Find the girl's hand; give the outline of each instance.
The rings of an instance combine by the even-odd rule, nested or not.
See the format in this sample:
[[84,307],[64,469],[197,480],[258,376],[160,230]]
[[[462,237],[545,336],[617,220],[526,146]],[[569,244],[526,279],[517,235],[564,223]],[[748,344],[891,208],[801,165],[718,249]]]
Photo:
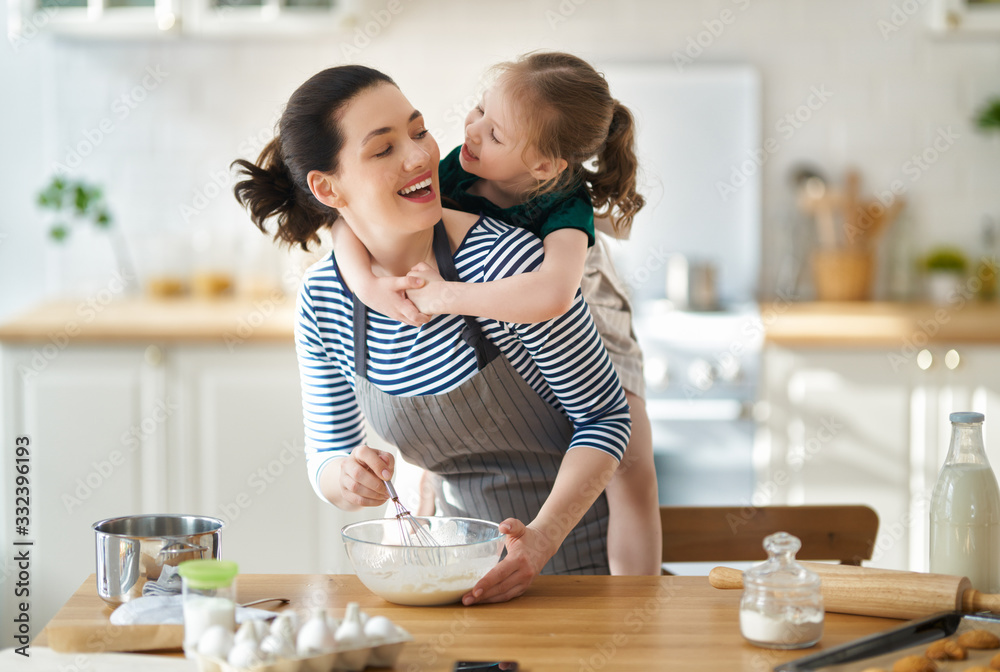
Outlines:
[[507,535],[506,543],[507,555],[476,584],[470,592],[463,596],[462,603],[467,606],[478,603],[490,603],[503,602],[523,594],[555,552],[548,540],[542,532],[513,518],[503,520],[499,528],[500,532]]
[[407,296],[407,292],[423,287],[425,281],[418,277],[408,275],[401,277],[385,277],[375,278],[370,286],[358,292],[359,296],[367,306],[397,321],[413,326],[420,326],[430,321],[431,316],[423,313],[416,306]]
[[354,449],[348,457],[342,460],[339,484],[344,501],[355,506],[377,506],[383,504],[389,499],[388,492],[383,481],[390,480],[394,470],[394,456],[390,453],[374,449],[366,445]]
[[406,295],[421,312],[432,315],[449,313],[448,304],[451,283],[445,282],[438,271],[425,263],[421,262],[413,267],[406,276],[419,284],[418,287],[406,290]]

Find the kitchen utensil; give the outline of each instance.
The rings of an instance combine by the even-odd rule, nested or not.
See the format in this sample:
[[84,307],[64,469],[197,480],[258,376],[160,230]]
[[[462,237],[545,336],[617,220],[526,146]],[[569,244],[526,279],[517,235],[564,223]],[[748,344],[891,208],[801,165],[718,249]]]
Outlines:
[[186,515],[158,514],[129,516],[107,519],[94,523],[96,550],[96,578],[98,595],[108,604],[114,607],[142,595],[142,589],[146,581],[158,578],[164,565],[175,566],[188,559],[219,559],[221,554],[220,535],[224,522],[212,517]]
[[399,542],[398,522],[392,518],[382,518],[350,524],[341,529],[348,556],[358,577],[369,590],[390,602],[406,605],[437,605],[457,602],[495,565],[504,546],[505,535],[499,532],[499,525],[493,522],[469,518],[435,516],[415,519],[418,524],[427,528],[438,544],[434,546],[408,546]]
[[390,481],[384,481],[386,487],[396,510],[396,515],[401,539],[404,545],[410,546],[431,547],[439,545],[427,528],[402,505],[394,488]]
[[715,265],[711,262],[692,260],[679,252],[668,256],[666,267],[666,282],[665,291],[668,300],[679,310],[707,311],[718,310],[719,305],[717,290],[717,274]]
[[[987,610],[1000,613],[1000,594],[986,594],[973,589],[967,577],[809,562],[800,563],[820,575],[822,594],[826,611],[851,614],[907,619],[921,617],[940,611],[960,610],[970,612]],[[717,566],[708,575],[712,586],[725,589],[742,588],[742,571]]]

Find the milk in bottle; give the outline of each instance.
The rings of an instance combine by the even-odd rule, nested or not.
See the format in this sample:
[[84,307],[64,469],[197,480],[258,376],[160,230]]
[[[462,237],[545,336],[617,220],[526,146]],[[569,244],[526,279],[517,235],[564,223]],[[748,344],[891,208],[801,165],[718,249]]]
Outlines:
[[1000,489],[985,452],[982,434],[983,415],[976,412],[951,413],[952,433],[948,454],[932,494],[930,517],[930,572],[967,576],[976,590],[991,593],[1000,592]]

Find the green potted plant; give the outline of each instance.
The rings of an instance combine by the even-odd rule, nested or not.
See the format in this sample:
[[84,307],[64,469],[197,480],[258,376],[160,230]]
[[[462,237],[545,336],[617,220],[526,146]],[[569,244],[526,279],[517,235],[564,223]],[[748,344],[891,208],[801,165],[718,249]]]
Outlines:
[[74,229],[88,224],[99,230],[107,232],[118,272],[122,275],[127,283],[131,283],[135,277],[126,246],[119,230],[113,226],[113,218],[99,186],[82,180],[73,180],[54,175],[49,182],[37,195],[37,205],[42,209],[52,213],[48,231],[50,239],[57,244],[65,244]]
[[962,250],[951,246],[940,246],[931,250],[922,262],[927,275],[927,285],[928,299],[937,304],[947,304],[955,300],[955,296],[959,294],[962,290],[968,263],[966,256]]

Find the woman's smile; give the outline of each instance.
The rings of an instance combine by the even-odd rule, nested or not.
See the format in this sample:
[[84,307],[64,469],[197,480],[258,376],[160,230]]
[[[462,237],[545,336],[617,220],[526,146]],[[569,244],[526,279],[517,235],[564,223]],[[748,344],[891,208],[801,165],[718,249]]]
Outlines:
[[435,192],[432,185],[432,171],[428,171],[415,178],[408,183],[401,189],[397,191],[397,194],[409,201],[420,203],[425,203],[434,200],[435,196]]

